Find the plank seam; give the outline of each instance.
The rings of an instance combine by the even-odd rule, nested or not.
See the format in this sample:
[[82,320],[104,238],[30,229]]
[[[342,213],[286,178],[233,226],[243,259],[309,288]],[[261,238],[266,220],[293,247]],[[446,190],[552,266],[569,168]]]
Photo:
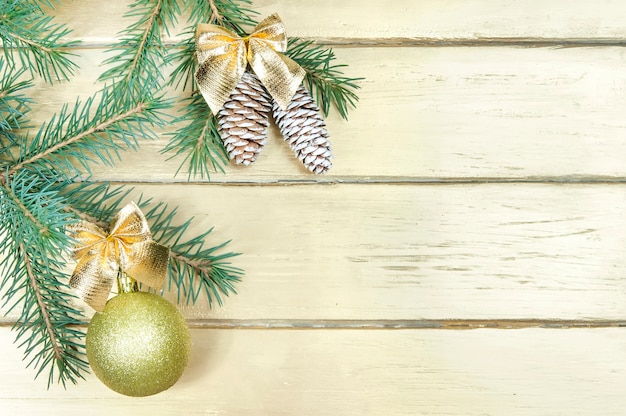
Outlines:
[[[300,39],[307,41],[312,41],[316,44],[341,48],[399,47],[512,47],[535,48],[576,48],[599,47],[626,47],[626,39],[620,38],[570,38],[516,37],[487,37],[453,38],[411,37],[369,38],[347,37],[301,37]],[[83,41],[67,49],[108,49],[116,44],[113,42],[91,41]],[[176,47],[179,42],[169,39],[164,41],[164,45],[169,48]]]
[[[395,330],[461,330],[484,329],[524,329],[533,328],[556,329],[584,329],[626,328],[626,320],[578,320],[556,319],[450,319],[406,320],[389,319],[375,320],[313,319],[261,319],[253,320],[231,319],[191,319],[186,321],[191,329],[235,329],[258,330]],[[11,327],[15,323],[10,321],[1,321],[0,327]],[[78,327],[86,327],[89,323],[85,321]]]
[[626,177],[564,176],[558,176],[546,177],[470,177],[466,178],[446,177],[439,178],[417,177],[373,177],[359,178],[341,177],[306,179],[283,179],[251,181],[236,180],[230,181],[165,180],[145,181],[138,180],[130,181],[95,179],[89,182],[96,183],[109,183],[118,185],[143,184],[186,185],[221,186],[291,186],[314,185],[336,185],[341,184],[362,185],[401,185],[405,184],[428,185],[456,185],[479,184],[550,184],[573,185],[621,185],[626,184]]
[[421,329],[458,330],[483,329],[516,329],[539,328],[553,329],[596,328],[617,328],[626,327],[626,320],[570,320],[548,319],[451,319],[429,320],[277,320],[188,320],[190,328],[225,329],[319,329],[325,330],[332,329],[353,329],[362,330],[366,329],[379,330],[417,330]]

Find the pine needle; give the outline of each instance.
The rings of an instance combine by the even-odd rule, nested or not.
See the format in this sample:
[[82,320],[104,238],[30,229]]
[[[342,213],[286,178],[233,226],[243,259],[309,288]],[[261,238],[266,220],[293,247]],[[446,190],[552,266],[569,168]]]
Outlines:
[[311,40],[302,40],[298,38],[290,38],[286,55],[290,57],[306,70],[305,84],[314,97],[324,116],[328,115],[332,105],[337,109],[342,118],[347,119],[349,110],[355,107],[358,97],[355,91],[361,87],[355,83],[365,78],[350,78],[343,75],[342,70],[347,66],[334,63],[336,57],[332,49],[317,45]]
[[17,66],[18,62],[21,67],[25,68],[32,74],[36,73],[49,83],[61,80],[68,80],[78,67],[70,58],[74,55],[66,49],[76,45],[77,41],[64,41],[72,31],[66,26],[53,23],[53,17],[44,14],[41,5],[48,2],[36,2],[17,0],[0,2],[0,13],[3,17],[0,21],[0,36],[5,57],[11,66]]
[[177,130],[169,134],[171,138],[169,143],[161,152],[174,152],[170,159],[181,155],[185,156],[176,173],[187,166],[189,178],[193,177],[210,178],[210,173],[216,171],[224,172],[224,167],[228,162],[228,157],[221,140],[218,129],[217,119],[211,112],[200,94],[196,94],[187,99],[183,114],[174,120],[174,125],[180,126]]
[[70,180],[82,174],[83,170],[89,173],[91,164],[99,162],[111,166],[119,159],[121,150],[138,148],[138,138],[153,139],[156,135],[153,130],[153,126],[162,126],[167,117],[162,111],[170,106],[169,102],[158,98],[150,101],[135,103],[124,103],[115,94],[119,89],[105,88],[84,102],[77,101],[73,107],[65,106],[47,122],[43,124],[34,137],[22,141],[19,157],[16,164],[9,167],[8,174],[12,174],[24,168],[31,170],[41,176],[61,180]]
[[12,176],[10,181],[0,188],[0,233],[5,236],[0,242],[0,270],[3,276],[2,283],[4,306],[9,311],[16,309],[20,310],[20,317],[14,325],[17,335],[16,340],[25,351],[25,357],[29,359],[28,365],[37,368],[37,375],[48,370],[48,385],[56,381],[64,385],[68,381],[75,383],[88,368],[82,347],[83,332],[75,327],[82,322],[82,312],[70,305],[74,296],[68,293],[68,278],[62,271],[65,266],[62,254],[68,249],[70,242],[63,230],[75,220],[63,211],[63,200],[47,181],[24,172]]
[[124,92],[127,98],[137,97],[141,100],[150,95],[156,90],[160,90],[160,86],[164,81],[163,67],[166,51],[162,36],[163,33],[168,34],[170,28],[175,24],[180,11],[177,0],[138,0],[130,4],[125,17],[134,18],[134,22],[132,23],[120,33],[121,40],[108,50],[115,54],[104,61],[103,65],[112,65],[99,76],[99,81],[112,81],[120,91]]

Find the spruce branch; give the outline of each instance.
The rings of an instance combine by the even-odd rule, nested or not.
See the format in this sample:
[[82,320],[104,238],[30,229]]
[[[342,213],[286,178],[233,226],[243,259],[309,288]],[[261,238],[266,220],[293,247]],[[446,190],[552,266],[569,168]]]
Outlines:
[[259,13],[248,7],[252,4],[252,0],[240,0],[236,1],[230,0],[198,0],[200,1],[188,2],[189,16],[189,23],[195,26],[199,23],[210,23],[219,25],[227,28],[242,36],[246,34],[246,27],[253,26],[257,23],[254,17]]
[[88,368],[82,347],[83,332],[74,326],[82,323],[82,313],[70,305],[74,295],[68,294],[67,277],[62,271],[65,266],[62,254],[69,246],[69,238],[65,235],[64,228],[75,220],[63,212],[63,200],[48,182],[21,171],[0,188],[0,207],[3,214],[0,218],[0,229],[5,237],[0,242],[0,267],[3,277],[0,286],[4,292],[3,300],[9,311],[16,309],[20,310],[20,316],[13,327],[17,333],[16,340],[25,351],[25,356],[30,358],[28,365],[38,367],[36,377],[48,368],[48,386],[56,380],[64,385],[68,381],[75,383]]
[[8,65],[2,57],[0,57],[0,130],[8,130],[12,131],[26,127],[27,120],[26,115],[30,110],[32,100],[23,94],[23,90],[33,86],[32,80],[23,80],[24,68],[17,69]]
[[224,172],[224,167],[228,162],[228,157],[219,135],[217,119],[209,110],[201,94],[197,93],[187,99],[183,114],[174,120],[174,124],[181,126],[174,132],[169,134],[171,138],[169,143],[161,152],[174,152],[170,159],[180,155],[186,155],[176,173],[177,175],[184,166],[188,164],[189,177],[196,176],[210,178],[211,170]]
[[41,176],[59,180],[70,180],[82,174],[81,166],[89,174],[91,163],[99,162],[112,166],[120,157],[120,150],[138,148],[138,138],[152,139],[157,136],[152,129],[156,126],[162,126],[167,117],[163,112],[171,104],[160,98],[154,98],[149,101],[134,103],[124,103],[116,94],[119,90],[114,88],[105,88],[82,103],[78,100],[72,108],[66,105],[46,123],[44,123],[32,139],[23,141],[18,159],[15,164],[8,169],[9,176],[23,169],[29,169]]
[[7,64],[4,59],[0,58],[0,169],[6,169],[10,164],[15,162],[15,158],[14,149],[19,146],[20,139],[18,130],[26,128],[29,122],[27,114],[30,110],[32,100],[24,95],[23,91],[33,85],[31,80],[22,80],[21,78],[25,71],[24,67],[18,69]]
[[118,53],[102,63],[114,65],[101,74],[99,81],[114,81],[119,89],[126,92],[128,97],[144,97],[160,86],[164,82],[163,69],[165,58],[165,48],[162,38],[162,33],[169,33],[169,28],[174,25],[180,12],[177,0],[137,0],[130,5],[125,17],[137,18],[135,22],[121,32],[123,38],[110,50]]
[[342,118],[347,119],[348,111],[356,106],[358,98],[354,90],[361,88],[356,83],[364,78],[350,78],[343,75],[342,71],[347,65],[337,64],[333,62],[336,58],[333,50],[319,45],[315,45],[313,41],[290,37],[286,54],[304,68],[306,72],[304,83],[313,96],[325,117],[329,114],[331,105],[335,106]]
[[61,0],[23,0],[24,3],[29,3],[37,7],[41,12],[45,11],[45,9],[54,9],[56,4],[60,3]]
[[[192,223],[192,219],[188,219],[180,225],[175,225],[175,219],[178,208],[168,209],[168,204],[158,203],[146,211],[146,217],[150,218],[152,234],[155,240],[164,245],[169,246],[171,251],[169,269],[169,288],[175,285],[179,303],[183,296],[187,304],[196,302],[202,293],[211,306],[215,300],[221,307],[223,295],[227,296],[232,293],[236,293],[234,284],[240,281],[243,271],[231,265],[229,260],[240,254],[231,252],[219,253],[229,243],[228,241],[213,247],[205,247],[207,239],[213,229],[211,228],[193,237],[188,237],[188,230]],[[151,201],[141,202],[140,200],[139,205],[149,206]]]
[[[136,148],[139,138],[156,138],[153,129],[162,127],[168,119],[163,112],[171,103],[153,92],[162,86],[163,76],[155,67],[160,68],[164,52],[161,36],[174,22],[179,10],[175,0],[136,0],[128,15],[138,17],[137,23],[129,27],[118,49],[120,53],[108,63],[119,63],[102,77],[114,83],[88,99],[65,106],[31,136],[24,133],[31,102],[21,93],[33,83],[22,81],[23,72],[39,73],[46,81],[67,78],[76,66],[65,49],[74,43],[61,41],[70,32],[63,26],[55,25],[42,12],[43,8],[52,7],[57,0],[28,0],[0,4],[0,13],[7,21],[0,21],[0,34],[7,62],[6,72],[0,67],[0,168],[0,270],[4,304],[9,311],[18,310],[20,314],[15,326],[17,338],[37,376],[48,369],[48,385],[55,381],[76,383],[88,369],[84,356],[84,332],[76,326],[83,323],[81,311],[72,306],[74,295],[69,287],[64,254],[70,249],[72,243],[65,233],[67,226],[79,220],[92,221],[105,228],[129,195],[129,188],[75,181],[84,173],[90,174],[91,163],[113,164],[120,156],[119,151]],[[210,304],[222,301],[222,296],[234,293],[234,283],[240,280],[241,270],[230,265],[229,259],[237,254],[222,251],[227,242],[210,248],[204,243],[212,230],[189,236],[190,219],[176,226],[175,211],[162,204],[151,205],[145,201],[153,234],[160,243],[171,246],[170,283],[187,302],[196,301],[204,293]]]
[[77,44],[77,41],[63,41],[72,32],[67,26],[53,23],[53,17],[45,15],[42,10],[40,2],[14,0],[0,2],[0,36],[5,57],[10,65],[17,66],[18,60],[20,66],[26,68],[32,75],[36,73],[49,83],[61,80],[67,80],[78,67],[70,58],[72,54],[67,49]]
[[133,190],[133,187],[121,186],[113,187],[109,182],[97,183],[85,181],[67,186],[61,185],[60,193],[64,196],[68,204],[65,208],[66,212],[69,212],[78,219],[96,224],[106,230],[110,225],[110,221],[122,207],[124,202],[128,200],[130,194]]

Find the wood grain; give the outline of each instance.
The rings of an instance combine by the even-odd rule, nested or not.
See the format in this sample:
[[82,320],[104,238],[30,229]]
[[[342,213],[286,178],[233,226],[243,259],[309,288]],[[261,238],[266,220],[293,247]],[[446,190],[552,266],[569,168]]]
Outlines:
[[[95,167],[93,179],[136,186],[133,199],[141,193],[179,207],[180,219],[195,217],[192,233],[216,226],[208,245],[232,239],[228,249],[244,253],[233,262],[247,271],[236,295],[226,299],[223,307],[209,308],[205,302],[181,307],[193,330],[193,360],[180,383],[160,395],[142,399],[119,397],[90,376],[77,386],[46,388],[44,379],[33,382],[34,370],[27,369],[10,331],[16,313],[0,319],[0,414],[211,415],[620,415],[624,413],[626,292],[624,255],[626,219],[625,103],[626,91],[626,7],[616,0],[393,1],[257,0],[251,6],[263,16],[278,11],[290,34],[332,45],[348,76],[362,76],[359,105],[346,122],[333,115],[327,119],[335,158],[330,174],[319,178],[306,173],[273,129],[268,145],[253,168],[230,167],[207,180],[189,179],[185,170],[173,176],[181,161],[161,154],[172,129],[164,129],[154,142],[143,141],[139,152],[125,152],[116,168]],[[33,89],[35,125],[47,119],[64,104],[95,93],[105,49],[131,21],[123,16],[131,0],[97,1],[62,2],[53,13],[72,28],[81,44],[72,49],[81,67],[71,81],[51,87],[40,83]],[[185,21],[164,40],[171,46]]]
[[494,184],[457,185],[363,184],[268,186],[236,186],[137,184],[136,197],[140,193],[179,206],[180,218],[194,217],[198,230],[218,226],[208,243],[216,245],[233,237],[229,249],[244,254],[234,262],[247,271],[237,296],[227,299],[223,308],[210,309],[204,302],[183,308],[189,319],[367,319],[583,319],[626,319],[626,284],[623,257],[624,237],[615,231],[626,227],[626,194],[624,185]]
[[[425,181],[475,178],[494,180],[620,180],[626,177],[626,164],[621,156],[626,153],[626,142],[623,138],[626,89],[626,50],[619,48],[559,49],[463,48],[360,48],[337,50],[339,60],[350,65],[347,71],[351,76],[364,76],[359,103],[346,122],[334,114],[327,119],[335,158],[333,169],[324,177],[313,177],[302,167],[275,128],[265,149],[253,167],[226,166],[226,174],[218,173],[211,176],[212,182],[341,181]],[[175,177],[183,158],[168,159],[172,154],[161,154],[170,139],[165,130],[155,142],[143,141],[139,152],[125,152],[116,168],[94,168],[94,177],[101,180],[186,181],[189,173],[185,168]],[[41,85],[32,95],[38,104],[33,121],[43,122],[66,102],[73,103],[77,97],[86,97],[102,86],[95,83],[102,55],[100,51],[80,51],[81,70],[73,82],[53,87]]]
[[[548,2],[537,0],[506,0],[495,2],[487,0],[457,1],[423,0],[394,0],[393,4],[372,1],[346,0],[339,2],[324,0],[313,2],[305,0],[278,1],[274,0],[256,0],[252,7],[262,17],[277,12],[284,21],[290,36],[317,38],[323,41],[352,44],[367,43],[384,43],[387,38],[405,43],[417,39],[454,39],[477,40],[492,38],[542,38],[622,41],[626,34],[623,23],[626,18],[626,12],[620,3],[612,0],[601,0],[591,3],[584,0],[555,0]],[[99,2],[88,1],[74,2],[69,6],[59,7],[56,14],[60,20],[68,21],[74,30],[74,37],[79,39],[86,45],[101,45],[110,42],[131,20],[122,17],[130,0],[120,0],[109,2]]]
[[306,414],[325,415],[503,415],[556,414],[579,415],[622,415],[625,403],[622,381],[626,375],[626,362],[622,353],[626,347],[626,331],[619,329],[431,331],[360,331],[192,330],[192,339],[194,346],[190,364],[180,381],[171,389],[159,395],[140,399],[123,397],[107,389],[91,375],[87,381],[64,390],[57,385],[47,392],[44,383],[32,381],[32,372],[11,363],[20,359],[16,349],[10,344],[11,335],[6,328],[0,328],[0,371],[7,382],[0,391],[0,406],[4,411],[25,416],[48,414],[89,414],[95,416],[125,413],[136,415],[209,414],[214,415],[263,416]]

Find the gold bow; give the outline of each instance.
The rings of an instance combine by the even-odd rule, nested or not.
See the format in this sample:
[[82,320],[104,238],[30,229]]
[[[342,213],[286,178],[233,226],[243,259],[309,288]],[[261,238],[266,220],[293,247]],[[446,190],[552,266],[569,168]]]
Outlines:
[[221,109],[245,72],[248,63],[267,90],[281,108],[286,109],[305,76],[305,71],[294,61],[279,52],[285,52],[287,48],[287,39],[284,25],[277,14],[272,14],[257,25],[253,33],[243,38],[228,29],[213,24],[201,24],[197,26],[196,37],[197,55],[199,66],[195,74],[201,93],[215,115]]
[[166,276],[169,258],[169,248],[153,241],[146,218],[135,203],[131,202],[120,210],[113,222],[108,234],[95,224],[83,221],[71,226],[68,230],[77,243],[73,253],[78,261],[70,280],[70,285],[86,303],[98,311],[103,311],[113,283],[121,270],[132,278],[153,288],[161,289]]

